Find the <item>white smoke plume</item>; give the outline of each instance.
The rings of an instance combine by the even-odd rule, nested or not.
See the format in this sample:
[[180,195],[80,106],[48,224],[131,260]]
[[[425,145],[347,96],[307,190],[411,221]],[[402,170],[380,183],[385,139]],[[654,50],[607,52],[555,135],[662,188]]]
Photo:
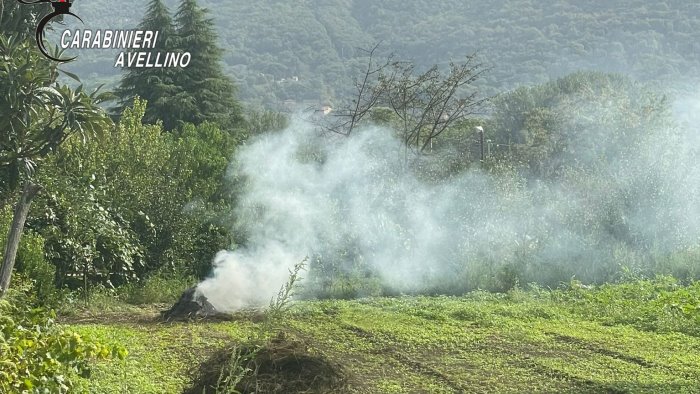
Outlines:
[[[217,253],[212,274],[197,287],[217,309],[229,311],[248,306],[265,306],[288,278],[288,270],[308,255],[312,260],[308,280],[316,277],[313,270],[377,277],[383,287],[400,292],[447,291],[503,281],[509,269],[522,278],[552,283],[576,276],[588,281],[605,280],[623,264],[635,265],[641,261],[634,248],[624,248],[624,243],[646,239],[657,240],[659,252],[673,253],[697,242],[700,231],[698,219],[685,217],[681,209],[700,206],[696,197],[687,195],[699,185],[697,165],[684,162],[658,167],[658,136],[651,133],[634,158],[626,156],[608,164],[609,180],[587,183],[585,177],[555,183],[528,181],[508,171],[496,177],[475,169],[448,179],[428,181],[419,178],[405,166],[401,141],[389,130],[372,126],[359,131],[349,138],[322,136],[307,122],[297,118],[285,131],[262,135],[242,149],[231,169],[248,180],[236,209],[236,226],[248,235],[244,247],[234,250]],[[678,182],[677,190],[645,191],[639,176]],[[616,224],[607,223],[622,195],[628,208]],[[671,167],[679,169],[673,176],[661,172]],[[661,193],[663,198],[650,198],[646,193]],[[424,158],[424,165],[430,165],[432,158]]]

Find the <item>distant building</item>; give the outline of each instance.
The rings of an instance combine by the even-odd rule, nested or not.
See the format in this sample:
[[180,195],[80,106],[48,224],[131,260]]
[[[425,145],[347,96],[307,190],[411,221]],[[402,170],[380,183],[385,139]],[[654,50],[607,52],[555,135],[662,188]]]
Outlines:
[[290,81],[298,82],[299,81],[299,77],[297,76],[291,76],[293,77],[286,78],[282,78],[276,81],[274,81],[278,84],[282,84],[286,83]]
[[281,108],[281,110],[289,113],[298,112],[296,111],[323,113],[323,115],[326,115],[332,111],[332,107],[329,105],[321,105],[318,100],[300,100],[289,99],[282,101],[278,104]]

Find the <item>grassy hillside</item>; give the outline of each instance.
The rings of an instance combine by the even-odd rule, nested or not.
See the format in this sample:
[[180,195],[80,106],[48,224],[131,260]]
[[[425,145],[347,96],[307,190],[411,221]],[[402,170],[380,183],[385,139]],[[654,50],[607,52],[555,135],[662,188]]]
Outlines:
[[[379,393],[431,392],[499,392],[503,393],[536,392],[689,393],[700,391],[700,329],[696,302],[700,299],[700,286],[679,286],[668,280],[640,282],[589,289],[574,284],[567,290],[517,290],[506,294],[472,293],[463,297],[409,297],[368,299],[352,301],[310,301],[299,303],[278,327],[282,334],[272,333],[277,338],[267,343],[278,365],[285,365],[284,351],[291,351],[299,368],[305,360],[321,372],[321,361],[342,378],[332,392]],[[255,315],[239,314],[228,322],[157,323],[151,311],[71,317],[72,327],[82,334],[124,344],[132,352],[126,360],[99,365],[89,381],[90,393],[177,393],[188,387],[200,363],[217,354],[216,350],[230,342],[239,343],[249,337],[258,325]],[[317,380],[327,378],[318,372]]]
[[[478,50],[483,60],[494,68],[481,83],[488,94],[524,84],[538,83],[582,69],[590,69],[625,73],[641,80],[650,80],[682,87],[700,73],[700,48],[695,35],[700,28],[700,5],[694,1],[666,1],[620,0],[582,3],[568,0],[543,3],[523,0],[472,1],[384,0],[379,2],[364,0],[310,0],[290,2],[229,0],[200,0],[201,4],[209,8],[220,35],[227,71],[239,84],[241,97],[247,101],[276,107],[284,100],[331,101],[351,86],[349,80],[365,62],[357,47],[366,47],[380,41],[385,52],[393,51],[401,58],[412,59],[420,65],[443,64]],[[85,20],[84,28],[134,28],[146,10],[141,1],[129,0],[120,2],[120,7],[110,8],[108,0],[78,1],[73,9]],[[81,51],[79,62],[68,67],[82,76],[115,82],[119,71],[113,68],[114,53],[100,51]],[[177,5],[176,0],[167,0],[173,11]]]

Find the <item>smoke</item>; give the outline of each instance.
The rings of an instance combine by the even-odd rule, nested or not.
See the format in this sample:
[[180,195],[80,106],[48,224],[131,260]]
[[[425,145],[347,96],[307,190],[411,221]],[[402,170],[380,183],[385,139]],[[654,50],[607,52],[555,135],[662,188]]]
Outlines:
[[[622,266],[658,269],[659,255],[668,256],[696,245],[700,234],[697,167],[689,153],[678,154],[677,133],[669,126],[647,132],[644,137],[617,153],[600,168],[572,169],[551,182],[524,177],[517,169],[507,168],[486,172],[475,168],[454,176],[432,179],[423,170],[441,164],[439,155],[426,157],[416,164],[407,164],[403,157],[403,145],[391,130],[378,127],[363,128],[348,138],[319,135],[312,125],[297,117],[286,130],[260,136],[241,149],[230,171],[246,179],[235,213],[235,228],[247,235],[244,247],[231,251],[222,251],[215,256],[212,274],[197,287],[219,311],[267,304],[287,279],[290,267],[308,256],[311,261],[304,285],[319,292],[352,286],[356,296],[381,292],[458,292],[474,288],[507,289],[517,283],[535,281],[551,285],[576,277],[588,282],[614,279]],[[562,127],[576,128],[592,115],[578,106],[578,115],[571,115]],[[573,162],[588,161],[593,151],[581,150],[561,159]],[[603,151],[620,148],[612,142]],[[622,114],[605,114],[609,119]]]

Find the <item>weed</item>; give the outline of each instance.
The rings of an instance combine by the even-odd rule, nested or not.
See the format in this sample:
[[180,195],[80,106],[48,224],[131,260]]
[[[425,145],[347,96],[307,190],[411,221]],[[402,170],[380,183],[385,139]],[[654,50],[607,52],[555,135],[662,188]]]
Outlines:
[[[244,387],[255,385],[255,392],[259,391],[258,375],[260,366],[258,362],[262,352],[269,355],[274,344],[268,340],[272,335],[273,331],[280,330],[276,326],[283,318],[289,309],[292,297],[301,279],[300,275],[306,266],[307,258],[298,263],[290,270],[288,279],[278,292],[276,296],[272,298],[268,307],[264,313],[264,318],[251,337],[250,343],[242,346],[236,345],[226,352],[225,361],[218,368],[214,361],[215,367],[220,369],[216,383],[213,388],[216,394],[224,394],[239,393],[238,389],[245,380]],[[200,374],[199,381],[207,381],[207,373]],[[206,385],[203,390],[206,390]]]

